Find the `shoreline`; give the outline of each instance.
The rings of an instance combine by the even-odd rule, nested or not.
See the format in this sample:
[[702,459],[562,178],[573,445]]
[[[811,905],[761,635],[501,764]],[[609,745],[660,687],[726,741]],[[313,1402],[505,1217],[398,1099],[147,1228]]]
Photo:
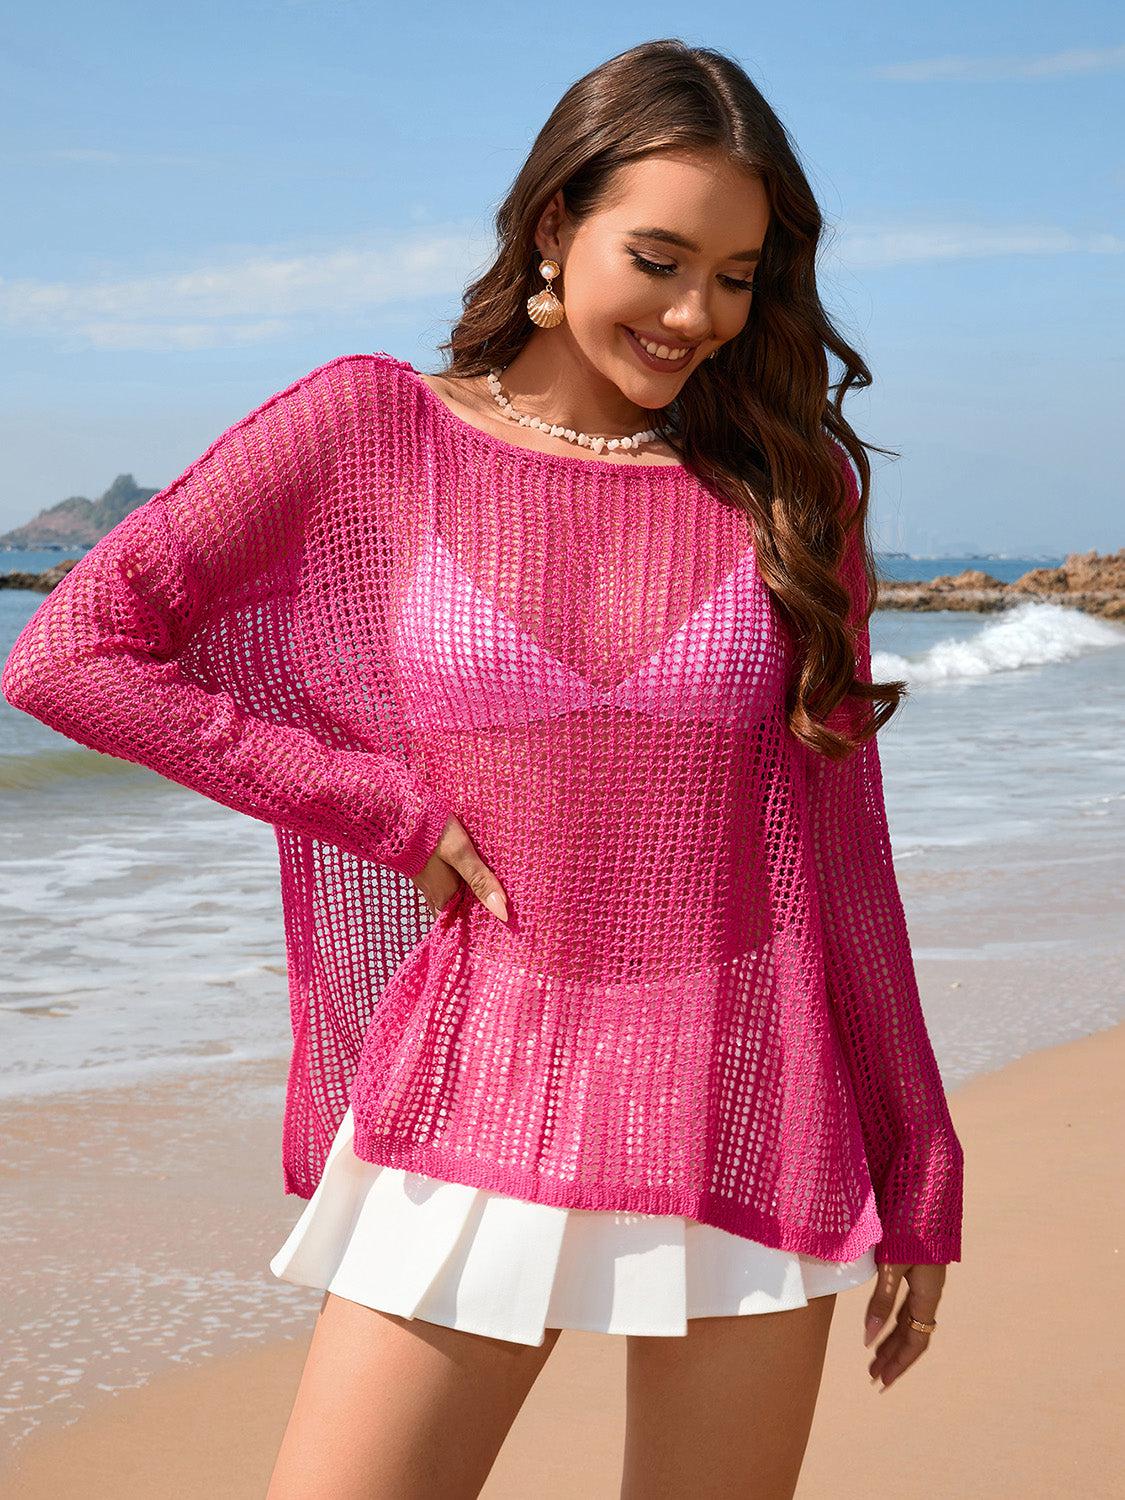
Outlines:
[[[990,1500],[1108,1496],[1125,1454],[1114,1402],[1120,1376],[1101,1291],[1120,1277],[1123,1233],[1121,1174],[1113,1143],[1122,1135],[1125,1021],[1105,1030],[1039,1049],[948,1089],[951,1112],[966,1154],[964,1260],[950,1265],[933,1349],[874,1406],[860,1330],[871,1283],[839,1294],[818,1407],[797,1500],[861,1500],[875,1484],[908,1500],[947,1494],[987,1494]],[[170,1494],[249,1497],[264,1494],[308,1344],[321,1294],[276,1282],[266,1266],[274,1232],[283,1238],[302,1201],[282,1194],[273,1171],[278,1120],[272,1103],[280,1072],[276,1061],[247,1066],[218,1098],[213,1075],[194,1084],[176,1079],[130,1090],[125,1100],[104,1094],[64,1097],[45,1126],[6,1102],[0,1114],[27,1159],[19,1190],[29,1198],[44,1188],[36,1218],[82,1226],[95,1272],[98,1259],[164,1232],[161,1251],[230,1278],[232,1296],[216,1315],[236,1342],[206,1357],[181,1352],[176,1365],[163,1364],[135,1388],[92,1394],[77,1421],[62,1421],[58,1400],[0,1468],[3,1493],[34,1500],[69,1492],[80,1478],[87,1500]],[[520,1496],[615,1497],[624,1411],[624,1338],[566,1330],[527,1400],[482,1494],[488,1500]],[[233,1296],[241,1279],[294,1317],[262,1337],[258,1302]],[[236,1138],[247,1169],[212,1178]],[[254,1342],[235,1326],[247,1312]],[[194,1234],[189,1248],[177,1243],[189,1223]],[[57,1340],[49,1309],[39,1323]]]

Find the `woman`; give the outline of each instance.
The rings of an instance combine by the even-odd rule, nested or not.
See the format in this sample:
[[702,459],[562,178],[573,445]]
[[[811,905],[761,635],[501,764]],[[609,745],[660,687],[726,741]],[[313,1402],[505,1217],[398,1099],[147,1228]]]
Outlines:
[[[269,399],[93,549],[47,599],[18,640],[2,679],[8,700],[86,744],[137,761],[277,828],[295,1036],[285,1115],[284,1187],[309,1201],[271,1269],[326,1293],[268,1496],[475,1496],[562,1326],[617,1332],[629,1340],[624,1495],[793,1494],[807,1440],[837,1291],[879,1275],[866,1307],[871,1376],[887,1387],[928,1348],[948,1262],[960,1259],[962,1158],[922,1016],[890,853],[875,737],[906,685],[871,683],[868,623],[876,574],[864,536],[870,466],[839,405],[870,373],[830,325],[814,287],[821,218],[780,122],[738,66],[672,39],[635,47],[575,83],[549,117],[498,216],[497,258],[468,291],[446,371],[426,375],[388,354],[340,356]],[[845,366],[831,403],[826,350]]]

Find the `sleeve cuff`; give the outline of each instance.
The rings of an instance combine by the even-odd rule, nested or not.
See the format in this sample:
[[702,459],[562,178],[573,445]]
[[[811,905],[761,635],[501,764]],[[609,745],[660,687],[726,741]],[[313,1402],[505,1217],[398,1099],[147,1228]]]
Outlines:
[[422,810],[413,830],[394,862],[394,869],[405,875],[413,877],[425,866],[437,846],[446,823],[455,810],[443,792],[426,784],[422,790]]
[[910,1232],[902,1232],[885,1236],[874,1248],[874,1257],[876,1264],[947,1264],[961,1260],[961,1244],[959,1236],[924,1237]]

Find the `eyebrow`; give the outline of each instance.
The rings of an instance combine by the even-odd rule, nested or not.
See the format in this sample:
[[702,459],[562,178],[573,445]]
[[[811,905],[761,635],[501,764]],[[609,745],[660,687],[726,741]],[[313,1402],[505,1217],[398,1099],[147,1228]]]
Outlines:
[[[701,247],[686,237],[675,232],[657,227],[641,227],[626,232],[636,236],[655,240],[685,249],[696,254],[701,253]],[[760,260],[761,248],[735,252],[725,259],[753,262]]]

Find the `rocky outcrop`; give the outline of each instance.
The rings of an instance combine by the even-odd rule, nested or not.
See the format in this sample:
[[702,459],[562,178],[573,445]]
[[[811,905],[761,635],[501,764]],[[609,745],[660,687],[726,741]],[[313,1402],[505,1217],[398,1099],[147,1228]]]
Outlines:
[[1034,568],[1007,585],[986,572],[968,569],[956,575],[943,575],[926,582],[880,581],[879,608],[918,611],[948,610],[990,613],[1008,609],[1029,598],[1066,605],[1107,619],[1125,620],[1125,548],[1103,556],[1095,551],[1069,554],[1061,568]]
[[9,588],[30,590],[47,594],[75,564],[76,559],[65,559],[40,573],[17,572],[0,573],[0,588]]

